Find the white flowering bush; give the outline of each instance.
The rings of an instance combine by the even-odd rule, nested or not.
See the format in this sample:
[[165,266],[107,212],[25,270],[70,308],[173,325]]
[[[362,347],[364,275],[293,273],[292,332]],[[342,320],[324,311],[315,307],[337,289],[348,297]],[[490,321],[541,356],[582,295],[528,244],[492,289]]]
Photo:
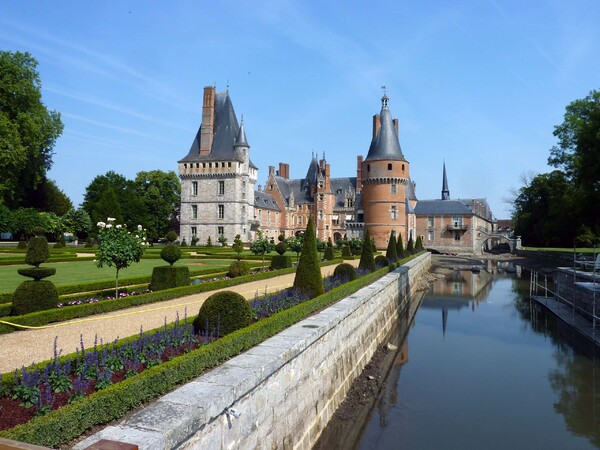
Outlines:
[[116,268],[116,288],[115,297],[118,298],[118,283],[119,271],[130,266],[134,262],[139,262],[144,252],[144,248],[146,244],[146,233],[142,226],[138,225],[137,229],[132,232],[128,231],[126,225],[114,224],[115,219],[109,217],[106,222],[98,222],[98,250],[96,263],[98,267],[108,266]]

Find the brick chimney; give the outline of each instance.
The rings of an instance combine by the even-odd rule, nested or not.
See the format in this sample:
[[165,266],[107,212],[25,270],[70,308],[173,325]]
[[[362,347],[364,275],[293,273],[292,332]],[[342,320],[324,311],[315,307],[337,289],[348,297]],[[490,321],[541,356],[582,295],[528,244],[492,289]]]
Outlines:
[[379,130],[381,124],[380,120],[380,116],[381,115],[377,114],[373,116],[373,139],[375,139]]
[[289,179],[289,164],[284,163],[280,162],[279,165],[278,175],[283,178],[288,179]]
[[363,160],[363,156],[358,154],[357,159],[357,166],[356,189],[357,193],[360,193],[362,189],[362,170],[361,168]]
[[393,124],[397,134],[398,134],[398,123],[399,123],[397,118],[395,119],[393,119]]
[[273,166],[269,166],[269,177],[274,176],[275,174],[275,167]]
[[202,115],[201,135],[200,144],[200,155],[209,155],[211,151],[213,138],[214,117],[215,111],[215,88],[212,86],[208,86],[204,88],[204,93]]

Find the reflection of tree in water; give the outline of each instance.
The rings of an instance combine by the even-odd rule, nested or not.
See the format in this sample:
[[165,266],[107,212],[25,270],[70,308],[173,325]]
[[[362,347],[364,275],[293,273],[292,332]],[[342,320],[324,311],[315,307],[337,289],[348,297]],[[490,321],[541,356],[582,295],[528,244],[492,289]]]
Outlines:
[[595,446],[600,447],[600,385],[596,380],[600,374],[600,366],[597,360],[590,361],[584,356],[574,355],[571,351],[558,351],[555,356],[557,363],[560,368],[550,373],[549,378],[553,389],[558,394],[559,400],[554,405],[556,411],[564,416],[565,422],[570,431],[579,435],[587,437]]
[[577,333],[569,326],[546,311],[542,306],[530,301],[527,297],[528,284],[518,280],[514,280],[512,288],[515,295],[513,303],[520,316],[534,332],[545,335],[550,338],[556,350],[554,356],[558,368],[549,374],[549,381],[558,398],[554,405],[555,411],[563,416],[568,429],[575,434],[586,437],[596,446],[600,448],[600,351],[589,341]]

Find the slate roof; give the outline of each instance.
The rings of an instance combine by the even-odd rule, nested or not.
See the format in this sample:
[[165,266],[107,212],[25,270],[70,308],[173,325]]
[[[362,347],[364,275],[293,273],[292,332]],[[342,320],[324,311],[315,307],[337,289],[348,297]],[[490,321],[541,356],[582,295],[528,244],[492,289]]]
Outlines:
[[372,141],[365,161],[374,160],[397,160],[406,161],[399,144],[398,134],[395,128],[390,111],[387,104],[388,99],[385,95],[382,99],[382,108],[380,114],[380,127],[376,137]]
[[406,187],[406,195],[409,200],[414,200],[416,201],[417,199],[414,187],[414,185],[410,177],[409,176],[409,181],[407,186]]
[[438,199],[434,200],[422,200],[418,201],[414,209],[415,215],[473,215],[473,212],[462,201],[456,200],[441,200]]
[[[241,161],[234,151],[234,146],[240,130],[234,109],[228,92],[223,92],[219,93],[215,93],[215,114],[213,128],[213,139],[210,155],[200,155],[200,146],[202,126],[200,126],[188,153],[180,162],[224,161],[233,160]],[[257,167],[250,161],[250,167],[257,169]],[[243,139],[247,144],[244,131]]]
[[[286,205],[289,206],[289,197],[293,194],[295,204],[304,204],[313,203],[314,199],[310,199],[310,184],[308,184],[306,179],[287,179],[276,175],[274,178],[278,186]],[[352,189],[355,193],[356,189],[356,177],[346,177],[342,178],[330,178],[331,192],[336,194],[336,201],[334,208],[344,207],[347,190]],[[312,169],[312,162],[309,170],[309,175]],[[317,183],[315,174],[315,185]]]
[[272,195],[261,191],[254,191],[255,199],[254,204],[256,208],[264,208],[273,210],[280,211],[280,209]]

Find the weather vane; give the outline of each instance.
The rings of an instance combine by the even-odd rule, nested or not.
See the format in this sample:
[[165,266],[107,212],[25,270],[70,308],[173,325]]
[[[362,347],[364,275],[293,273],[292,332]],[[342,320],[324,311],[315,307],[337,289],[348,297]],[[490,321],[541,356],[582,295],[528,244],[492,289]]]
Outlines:
[[381,89],[383,90],[385,96],[387,96],[387,88],[384,84],[382,87],[381,85]]

